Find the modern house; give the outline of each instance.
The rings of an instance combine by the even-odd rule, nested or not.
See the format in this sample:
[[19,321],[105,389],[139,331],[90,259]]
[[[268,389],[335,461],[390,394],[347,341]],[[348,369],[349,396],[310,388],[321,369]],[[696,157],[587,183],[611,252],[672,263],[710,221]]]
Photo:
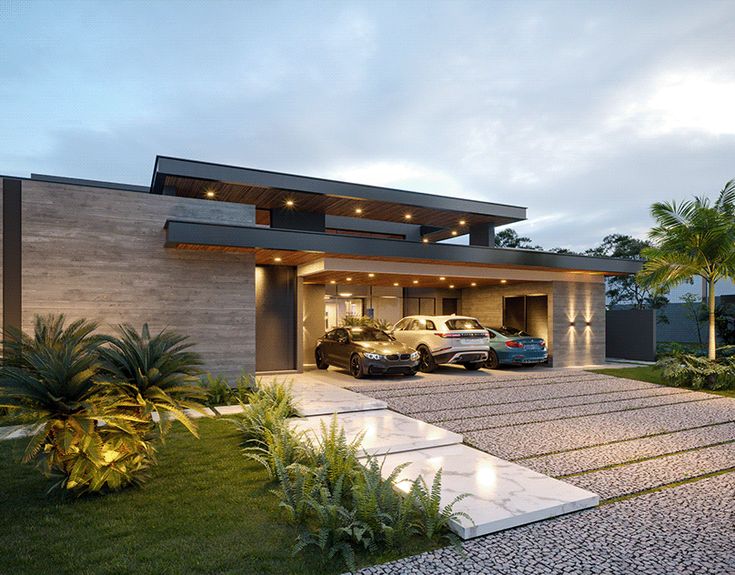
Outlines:
[[[348,313],[371,315],[392,322],[407,314],[468,314],[490,325],[512,325],[547,339],[554,366],[601,363],[605,355],[605,275],[636,273],[641,262],[494,247],[494,228],[526,219],[526,208],[167,157],[157,157],[150,187],[35,175],[28,178],[2,177],[2,324],[30,327],[34,314],[56,313],[99,320],[104,325],[149,322],[154,329],[166,326],[192,336],[211,371],[231,375],[241,372],[299,370],[313,363],[314,340]],[[469,246],[443,240],[469,235]]]

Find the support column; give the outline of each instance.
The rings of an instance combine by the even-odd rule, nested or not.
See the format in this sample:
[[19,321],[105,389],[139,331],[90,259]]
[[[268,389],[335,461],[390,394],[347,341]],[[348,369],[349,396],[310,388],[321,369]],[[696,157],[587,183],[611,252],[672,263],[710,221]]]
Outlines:
[[2,179],[2,192],[3,196],[2,209],[3,225],[2,229],[3,271],[2,277],[3,283],[3,306],[2,311],[3,329],[13,328],[22,329],[22,279],[21,244],[22,240],[21,227],[21,179]]
[[470,226],[470,236],[469,241],[470,245],[479,246],[494,247],[495,243],[495,228],[493,224],[488,224],[485,223],[481,224],[477,224]]

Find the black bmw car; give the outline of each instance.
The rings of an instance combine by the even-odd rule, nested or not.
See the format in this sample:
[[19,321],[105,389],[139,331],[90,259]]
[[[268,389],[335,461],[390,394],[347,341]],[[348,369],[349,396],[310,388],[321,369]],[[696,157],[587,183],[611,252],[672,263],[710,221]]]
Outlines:
[[315,350],[316,365],[320,369],[326,369],[331,365],[348,369],[351,375],[357,379],[370,375],[394,374],[415,375],[418,369],[419,355],[415,350],[397,341],[391,336],[379,329],[368,327],[342,327],[331,330],[318,340]]

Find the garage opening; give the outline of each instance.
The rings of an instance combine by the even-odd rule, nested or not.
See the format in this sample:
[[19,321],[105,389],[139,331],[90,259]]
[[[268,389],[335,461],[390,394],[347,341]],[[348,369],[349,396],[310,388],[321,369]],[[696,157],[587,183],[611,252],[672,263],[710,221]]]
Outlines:
[[296,277],[296,268],[285,266],[256,266],[255,290],[256,294],[256,372],[275,371],[296,369],[296,291],[295,287]]
[[522,330],[535,337],[540,337],[548,341],[548,295],[527,296],[518,296],[504,297],[503,302],[503,325]]

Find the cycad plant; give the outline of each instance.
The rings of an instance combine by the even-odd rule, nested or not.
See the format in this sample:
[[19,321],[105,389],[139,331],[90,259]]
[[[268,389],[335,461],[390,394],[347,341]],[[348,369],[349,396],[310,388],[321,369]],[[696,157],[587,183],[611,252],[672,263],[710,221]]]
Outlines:
[[97,327],[95,323],[79,320],[66,325],[64,316],[36,317],[33,335],[29,337],[18,330],[6,331],[3,343],[4,354],[0,372],[0,403],[36,417],[39,423],[23,457],[25,462],[36,460],[45,474],[57,480],[54,486],[79,493],[119,488],[143,478],[142,472],[150,466],[154,451],[138,434],[136,428],[142,420],[128,414],[134,403],[120,392],[120,387],[100,378],[102,366],[98,355],[102,339],[94,334]]
[[646,260],[638,277],[642,284],[665,291],[695,276],[703,277],[708,287],[708,303],[709,335],[708,358],[714,360],[716,355],[715,284],[719,279],[735,277],[735,179],[725,185],[714,204],[707,198],[701,197],[679,203],[673,202],[657,202],[651,208],[651,213],[657,224],[649,233],[654,245],[641,251]]
[[[162,435],[169,429],[172,419],[178,420],[193,434],[197,436],[196,426],[186,413],[186,408],[201,411],[206,400],[206,393],[200,384],[200,366],[202,362],[198,354],[190,350],[193,344],[188,342],[186,337],[167,330],[151,335],[148,325],[144,324],[140,334],[131,324],[120,324],[117,329],[118,335],[105,337],[106,345],[100,348],[100,355],[105,372],[115,380],[126,384],[120,388],[132,400],[144,406],[135,413],[141,418],[150,421],[153,414],[158,415],[159,431]],[[149,429],[154,426],[149,422]]]

